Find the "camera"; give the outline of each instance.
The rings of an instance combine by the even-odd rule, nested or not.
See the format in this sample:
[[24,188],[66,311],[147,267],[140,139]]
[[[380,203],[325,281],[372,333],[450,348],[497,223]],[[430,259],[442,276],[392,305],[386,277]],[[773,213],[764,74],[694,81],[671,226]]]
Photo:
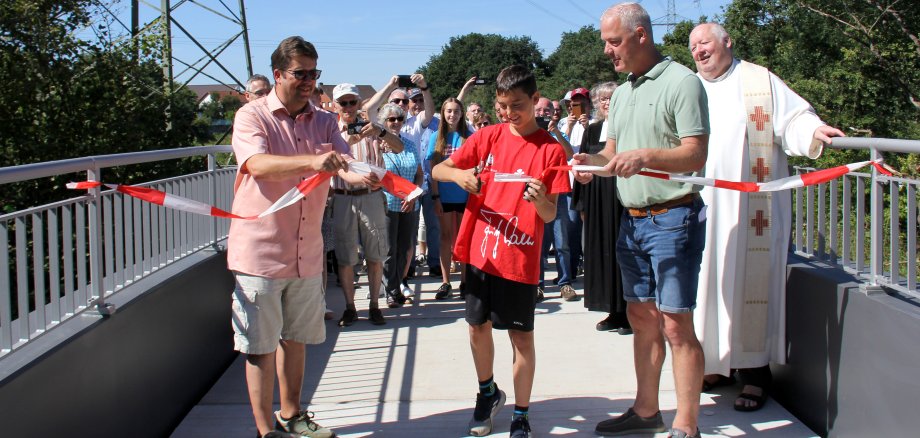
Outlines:
[[358,121],[351,123],[347,125],[347,134],[351,135],[355,135],[360,134],[364,126],[368,124],[368,121],[359,120]]
[[411,79],[411,75],[398,75],[398,81],[397,86],[403,88],[408,88],[413,87],[414,84],[412,83]]
[[536,122],[538,126],[542,129],[547,130],[551,119],[550,117],[536,117]]
[[477,77],[478,78],[474,81],[474,85],[486,85],[489,81],[489,80],[485,78]]

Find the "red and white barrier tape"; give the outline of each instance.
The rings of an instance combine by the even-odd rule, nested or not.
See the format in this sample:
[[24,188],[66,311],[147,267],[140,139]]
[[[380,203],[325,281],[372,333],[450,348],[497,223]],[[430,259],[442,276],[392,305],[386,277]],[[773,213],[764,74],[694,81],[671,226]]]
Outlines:
[[[869,165],[874,166],[880,173],[891,176],[891,172],[881,165],[882,160],[876,160],[853,163],[792,176],[766,182],[738,182],[653,171],[640,171],[638,175],[666,180],[689,183],[699,185],[745,192],[769,192],[793,189],[827,182]],[[595,172],[603,170],[603,166],[572,165],[548,167],[544,172],[544,177],[548,171],[570,171]]]
[[[296,203],[318,186],[332,176],[332,173],[317,173],[301,182],[283,195],[270,207],[256,216],[240,216],[200,202],[154,189],[134,186],[107,184],[95,181],[72,182],[65,185],[70,189],[90,189],[104,186],[147,202],[181,211],[202,215],[235,219],[252,220],[270,215],[281,209]],[[407,180],[382,168],[364,163],[355,162],[350,165],[350,170],[360,174],[366,174],[373,172],[378,175],[384,190],[404,200],[411,201],[422,195],[422,190]]]

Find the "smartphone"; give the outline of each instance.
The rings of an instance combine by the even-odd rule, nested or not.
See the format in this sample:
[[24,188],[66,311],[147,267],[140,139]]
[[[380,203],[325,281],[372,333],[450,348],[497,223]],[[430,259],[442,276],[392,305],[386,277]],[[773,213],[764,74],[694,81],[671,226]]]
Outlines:
[[486,85],[489,81],[489,80],[485,78],[477,77],[478,78],[474,81],[474,85]]
[[355,135],[360,134],[364,126],[369,123],[365,121],[361,120],[354,122],[347,125],[347,134],[351,135]]
[[398,82],[397,86],[402,88],[406,88],[413,87],[414,85],[411,80],[411,75],[398,75]]
[[538,126],[542,129],[547,130],[551,119],[550,117],[536,117],[536,121]]
[[576,118],[578,118],[583,114],[582,109],[581,103],[579,102],[574,102],[570,105],[572,106],[571,110],[571,114]]

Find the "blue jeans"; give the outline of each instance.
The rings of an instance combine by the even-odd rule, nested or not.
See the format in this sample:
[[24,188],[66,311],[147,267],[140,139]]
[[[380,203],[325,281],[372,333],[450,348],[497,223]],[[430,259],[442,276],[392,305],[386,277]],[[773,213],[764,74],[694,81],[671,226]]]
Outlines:
[[439,249],[440,247],[440,228],[438,218],[434,211],[434,202],[431,198],[430,193],[425,193],[421,198],[422,213],[425,222],[427,251],[426,257],[428,268],[440,267]]
[[570,194],[560,194],[557,199],[557,205],[556,218],[551,222],[545,224],[542,248],[540,269],[540,278],[539,287],[543,288],[544,286],[545,261],[551,244],[556,248],[555,258],[559,285],[571,284],[573,276],[570,270],[571,263],[570,258],[570,237],[569,232],[570,226],[568,213]]
[[628,302],[656,302],[659,311],[670,313],[684,313],[692,311],[695,307],[702,253],[705,243],[706,225],[700,218],[700,212],[704,206],[702,200],[698,198],[691,203],[671,208],[663,214],[632,217],[627,210],[623,214],[616,249],[617,259],[622,274],[624,298]]

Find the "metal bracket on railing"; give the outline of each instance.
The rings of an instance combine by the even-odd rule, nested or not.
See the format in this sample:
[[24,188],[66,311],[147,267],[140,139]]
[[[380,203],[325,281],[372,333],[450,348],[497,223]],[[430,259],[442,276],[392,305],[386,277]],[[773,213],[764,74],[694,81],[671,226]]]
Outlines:
[[113,315],[117,310],[116,305],[112,303],[102,302],[100,300],[96,300],[93,304],[94,311],[103,317],[107,317]]
[[868,296],[874,296],[886,293],[883,287],[876,283],[862,283],[859,287],[861,292]]

